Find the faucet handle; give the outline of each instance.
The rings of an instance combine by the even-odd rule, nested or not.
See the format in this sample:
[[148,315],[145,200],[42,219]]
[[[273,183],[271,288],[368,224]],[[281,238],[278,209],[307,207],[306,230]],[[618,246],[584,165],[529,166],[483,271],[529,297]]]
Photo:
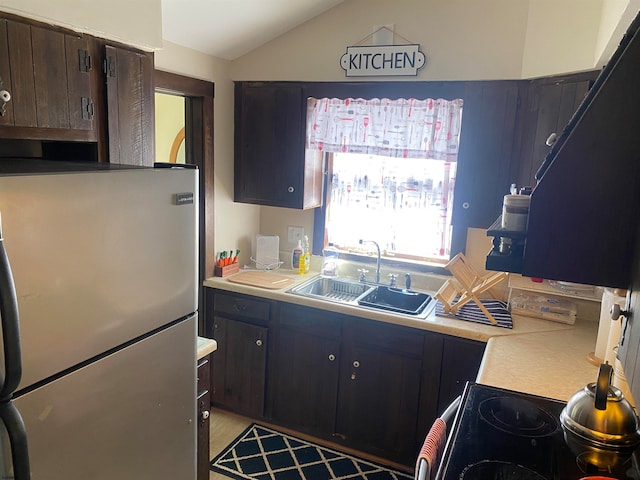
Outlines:
[[405,273],[405,284],[406,290],[410,290],[411,286],[411,274],[409,273]]
[[395,287],[396,286],[397,278],[397,274],[393,273],[391,273],[388,275],[389,279],[389,284],[391,287]]
[[366,269],[359,269],[357,270],[359,273],[359,281],[365,281],[366,279],[366,274],[370,271]]

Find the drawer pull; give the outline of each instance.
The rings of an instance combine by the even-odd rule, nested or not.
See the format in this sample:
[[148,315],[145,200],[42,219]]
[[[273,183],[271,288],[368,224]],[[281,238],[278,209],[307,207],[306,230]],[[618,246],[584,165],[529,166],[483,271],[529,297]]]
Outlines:
[[264,344],[263,343],[261,339],[257,339],[259,340],[256,340],[256,344],[259,348],[260,347]]
[[210,414],[209,410],[205,410],[201,411],[201,421],[203,422],[207,420],[209,418]]
[[335,359],[335,355],[333,354],[329,354],[328,359],[333,362]]
[[353,367],[355,368],[359,368],[360,365],[359,360],[358,362],[357,360],[353,362]]

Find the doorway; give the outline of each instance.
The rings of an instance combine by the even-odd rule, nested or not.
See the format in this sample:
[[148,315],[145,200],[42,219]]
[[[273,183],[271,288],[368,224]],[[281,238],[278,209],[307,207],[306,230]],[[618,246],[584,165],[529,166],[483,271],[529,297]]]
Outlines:
[[191,78],[167,72],[156,70],[154,74],[154,88],[156,93],[178,97],[182,97],[184,101],[184,141],[172,139],[172,145],[178,141],[177,152],[182,147],[184,152],[184,162],[197,165],[200,173],[199,180],[199,189],[200,193],[199,202],[199,291],[198,306],[199,310],[198,335],[204,335],[204,291],[203,282],[206,277],[213,276],[214,262],[213,240],[214,236],[214,211],[213,138],[213,125],[214,83]]

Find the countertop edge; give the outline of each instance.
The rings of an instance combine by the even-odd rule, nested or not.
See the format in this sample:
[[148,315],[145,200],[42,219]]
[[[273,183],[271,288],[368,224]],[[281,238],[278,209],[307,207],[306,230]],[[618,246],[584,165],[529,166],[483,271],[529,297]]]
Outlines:
[[200,360],[211,353],[217,350],[217,342],[216,340],[198,336],[197,339],[197,360]]

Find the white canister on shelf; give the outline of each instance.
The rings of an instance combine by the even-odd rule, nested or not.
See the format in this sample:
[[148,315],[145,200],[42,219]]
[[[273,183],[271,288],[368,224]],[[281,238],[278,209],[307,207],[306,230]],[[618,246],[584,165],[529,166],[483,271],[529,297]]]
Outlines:
[[511,231],[518,231],[525,232],[527,228],[527,224],[531,197],[528,195],[519,195],[505,195],[503,200],[502,223],[501,225],[503,229]]

